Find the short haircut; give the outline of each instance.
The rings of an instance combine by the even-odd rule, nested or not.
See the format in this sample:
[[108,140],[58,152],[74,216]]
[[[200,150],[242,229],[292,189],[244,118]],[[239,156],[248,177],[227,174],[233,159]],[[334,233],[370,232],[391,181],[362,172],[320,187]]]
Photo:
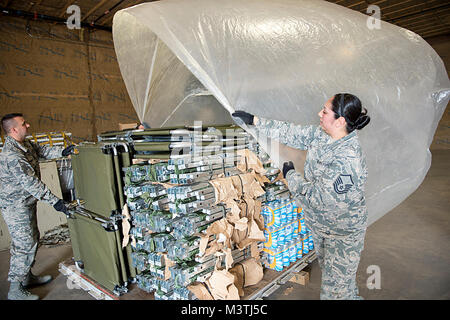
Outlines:
[[10,130],[14,127],[14,123],[13,119],[17,117],[23,117],[23,114],[19,113],[12,113],[4,115],[1,120],[1,125],[5,133],[8,134]]

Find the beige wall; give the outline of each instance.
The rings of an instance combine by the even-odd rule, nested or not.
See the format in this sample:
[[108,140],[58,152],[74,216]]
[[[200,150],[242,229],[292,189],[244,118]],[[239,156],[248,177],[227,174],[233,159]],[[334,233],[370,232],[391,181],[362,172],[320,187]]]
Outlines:
[[5,250],[9,248],[11,239],[10,236],[8,229],[5,223],[2,215],[0,210],[0,251],[3,250]]
[[64,26],[2,16],[0,20],[0,114],[19,112],[24,114],[31,125],[31,131],[35,133],[66,130],[72,133],[76,143],[82,140],[95,140],[98,133],[117,128],[118,123],[137,122],[138,118],[130,101],[118,67],[112,40],[112,33],[105,31],[82,32],[68,29]]
[[[31,125],[31,132],[35,133],[60,131],[64,130],[72,133],[73,140],[77,142],[86,140],[93,141],[98,133],[119,128],[117,123],[127,123],[139,121],[130,101],[117,64],[111,33],[106,31],[84,32],[69,30],[64,26],[2,16],[0,20],[0,116],[13,112],[22,112]],[[38,217],[38,226],[42,236],[48,230],[67,221],[65,216],[44,203],[39,202],[37,211]],[[0,250],[8,249],[10,244],[10,236],[2,216],[0,218]],[[41,170],[43,179],[46,174]]]

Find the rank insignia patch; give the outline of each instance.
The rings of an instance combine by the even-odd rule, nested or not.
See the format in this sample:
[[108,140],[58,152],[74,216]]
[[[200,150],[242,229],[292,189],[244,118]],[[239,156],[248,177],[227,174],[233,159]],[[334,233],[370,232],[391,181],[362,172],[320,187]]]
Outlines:
[[347,193],[349,190],[354,184],[352,180],[351,175],[345,175],[341,174],[336,180],[333,185],[334,185],[334,189],[336,193],[341,194]]

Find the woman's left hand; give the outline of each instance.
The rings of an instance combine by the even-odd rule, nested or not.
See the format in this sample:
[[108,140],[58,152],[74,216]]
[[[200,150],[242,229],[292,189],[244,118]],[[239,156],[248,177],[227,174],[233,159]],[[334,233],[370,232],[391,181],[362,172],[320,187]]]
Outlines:
[[289,173],[287,172],[294,169],[295,171],[294,165],[292,161],[288,161],[283,164],[283,177],[286,178],[286,174]]

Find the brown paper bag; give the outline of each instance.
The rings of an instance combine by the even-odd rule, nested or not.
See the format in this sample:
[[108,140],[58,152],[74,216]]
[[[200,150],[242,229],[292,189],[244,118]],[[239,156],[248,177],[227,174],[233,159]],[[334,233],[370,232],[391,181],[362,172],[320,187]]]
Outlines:
[[175,264],[175,262],[169,259],[167,255],[168,254],[163,254],[165,264],[164,279],[165,280],[169,280],[171,277],[170,267],[174,266]]
[[199,282],[195,282],[186,287],[189,290],[200,300],[214,300],[214,299],[208,290],[206,286],[206,284]]
[[240,198],[239,197],[238,189],[237,191],[234,186],[230,177],[225,177],[223,178],[219,178],[209,181],[209,183],[213,186],[215,193],[216,204],[222,202],[226,202],[230,200],[236,199]]
[[[122,248],[125,248],[128,244],[130,239],[130,235],[129,232],[131,228],[131,226],[130,222],[132,219],[129,213],[127,204],[125,204],[122,211],[123,218],[122,219],[122,232],[123,236],[122,243]],[[132,241],[133,243],[133,240],[135,245],[135,240],[133,236],[131,236],[132,237]]]
[[206,280],[206,284],[211,294],[215,300],[238,300],[240,299],[239,295],[238,290],[234,284],[234,277],[231,273],[224,269],[222,270],[218,270],[216,269],[208,280]]
[[266,171],[264,168],[262,163],[256,155],[256,154],[251,151],[248,149],[242,149],[237,151],[237,155],[241,156],[238,164],[237,167],[241,172],[246,172],[249,170],[253,170],[257,173],[261,175],[264,175]]
[[235,264],[235,266],[228,271],[235,276],[235,281],[234,283],[238,290],[240,296],[244,296],[244,292],[243,288],[246,287],[257,284],[264,276],[263,272],[263,268],[260,262],[253,258],[250,258]]

